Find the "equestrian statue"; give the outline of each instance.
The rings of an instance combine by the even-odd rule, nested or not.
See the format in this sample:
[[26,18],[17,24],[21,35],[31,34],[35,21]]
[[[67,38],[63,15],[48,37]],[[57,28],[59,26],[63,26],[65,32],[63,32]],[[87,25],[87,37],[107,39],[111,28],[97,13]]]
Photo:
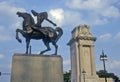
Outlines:
[[[56,44],[60,37],[62,36],[63,32],[62,28],[58,27],[57,26],[57,25],[50,20],[49,21],[47,12],[43,12],[39,13],[34,10],[31,10],[32,14],[37,17],[37,23],[35,24],[33,17],[32,18],[31,14],[24,12],[19,12],[15,13],[19,16],[17,17],[21,17],[23,18],[22,29],[16,29],[16,39],[21,43],[22,41],[19,37],[18,33],[19,34],[20,32],[25,39],[26,41],[26,50],[25,54],[28,54],[29,48],[30,40],[33,39],[37,40],[42,39],[43,42],[47,48],[47,49],[44,50],[40,52],[40,55],[52,49],[50,48],[49,43],[52,43],[54,45],[55,49],[55,53],[52,55],[57,55],[58,45]],[[57,27],[55,29],[51,27],[47,26],[41,26],[41,25],[44,20],[48,21],[49,23],[54,24],[52,25]]]

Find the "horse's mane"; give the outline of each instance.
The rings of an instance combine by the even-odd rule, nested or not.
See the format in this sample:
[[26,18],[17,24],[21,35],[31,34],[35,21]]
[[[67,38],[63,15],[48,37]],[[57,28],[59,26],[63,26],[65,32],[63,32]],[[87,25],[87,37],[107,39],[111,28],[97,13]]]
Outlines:
[[25,13],[28,18],[29,16],[29,20],[32,24],[33,26],[35,23],[34,18],[30,15],[32,14],[26,13]]

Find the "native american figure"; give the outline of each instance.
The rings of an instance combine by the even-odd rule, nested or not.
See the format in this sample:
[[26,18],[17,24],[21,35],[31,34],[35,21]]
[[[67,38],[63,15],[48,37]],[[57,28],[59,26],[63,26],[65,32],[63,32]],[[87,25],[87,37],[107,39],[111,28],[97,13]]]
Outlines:
[[41,26],[41,22],[42,24],[43,20],[46,20],[55,26],[58,26],[50,20],[48,18],[47,12],[37,13],[36,11],[32,10],[31,11],[34,16],[37,16],[37,21],[36,25],[33,18],[29,13],[23,12],[17,12],[17,14],[18,16],[23,18],[22,28],[24,29],[16,29],[16,38],[21,44],[22,40],[19,38],[18,33],[21,33],[26,40],[26,54],[28,54],[28,52],[30,41],[31,39],[35,39],[37,40],[42,39],[44,43],[47,48],[48,49],[46,49],[40,52],[42,53],[39,54],[42,54],[46,52],[47,51],[51,50],[50,46],[49,45],[50,41],[55,47],[55,51],[54,55],[58,55],[57,54],[58,45],[56,44],[59,39],[62,35],[63,34],[63,30],[59,27],[56,27],[54,30],[53,28],[48,26],[49,27],[45,27]]

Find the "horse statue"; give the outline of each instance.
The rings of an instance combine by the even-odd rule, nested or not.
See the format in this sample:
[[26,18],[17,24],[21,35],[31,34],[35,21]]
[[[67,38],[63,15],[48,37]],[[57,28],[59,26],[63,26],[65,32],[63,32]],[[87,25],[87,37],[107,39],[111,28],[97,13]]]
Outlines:
[[20,17],[24,18],[23,19],[23,21],[22,25],[23,29],[16,29],[16,39],[19,40],[17,41],[21,43],[22,41],[19,37],[19,33],[23,34],[22,35],[26,40],[26,50],[25,54],[28,54],[29,48],[30,40],[33,39],[37,40],[42,39],[43,42],[47,48],[47,49],[44,50],[39,53],[42,54],[52,49],[50,48],[49,43],[52,43],[55,48],[55,52],[54,55],[57,55],[58,45],[56,44],[59,39],[62,35],[63,34],[63,30],[59,27],[57,27],[54,29],[51,27],[36,27],[35,24],[33,17],[28,13],[24,12],[17,12],[16,14]]

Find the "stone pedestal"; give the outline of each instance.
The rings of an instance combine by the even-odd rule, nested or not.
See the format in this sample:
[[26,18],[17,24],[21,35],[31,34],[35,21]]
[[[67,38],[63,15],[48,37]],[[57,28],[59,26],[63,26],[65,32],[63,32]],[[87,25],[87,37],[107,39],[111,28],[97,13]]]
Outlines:
[[62,60],[61,56],[57,56],[53,55],[54,56],[42,55],[28,55],[16,54],[13,56],[12,63],[12,69],[11,78],[11,82],[63,82],[63,69]]

